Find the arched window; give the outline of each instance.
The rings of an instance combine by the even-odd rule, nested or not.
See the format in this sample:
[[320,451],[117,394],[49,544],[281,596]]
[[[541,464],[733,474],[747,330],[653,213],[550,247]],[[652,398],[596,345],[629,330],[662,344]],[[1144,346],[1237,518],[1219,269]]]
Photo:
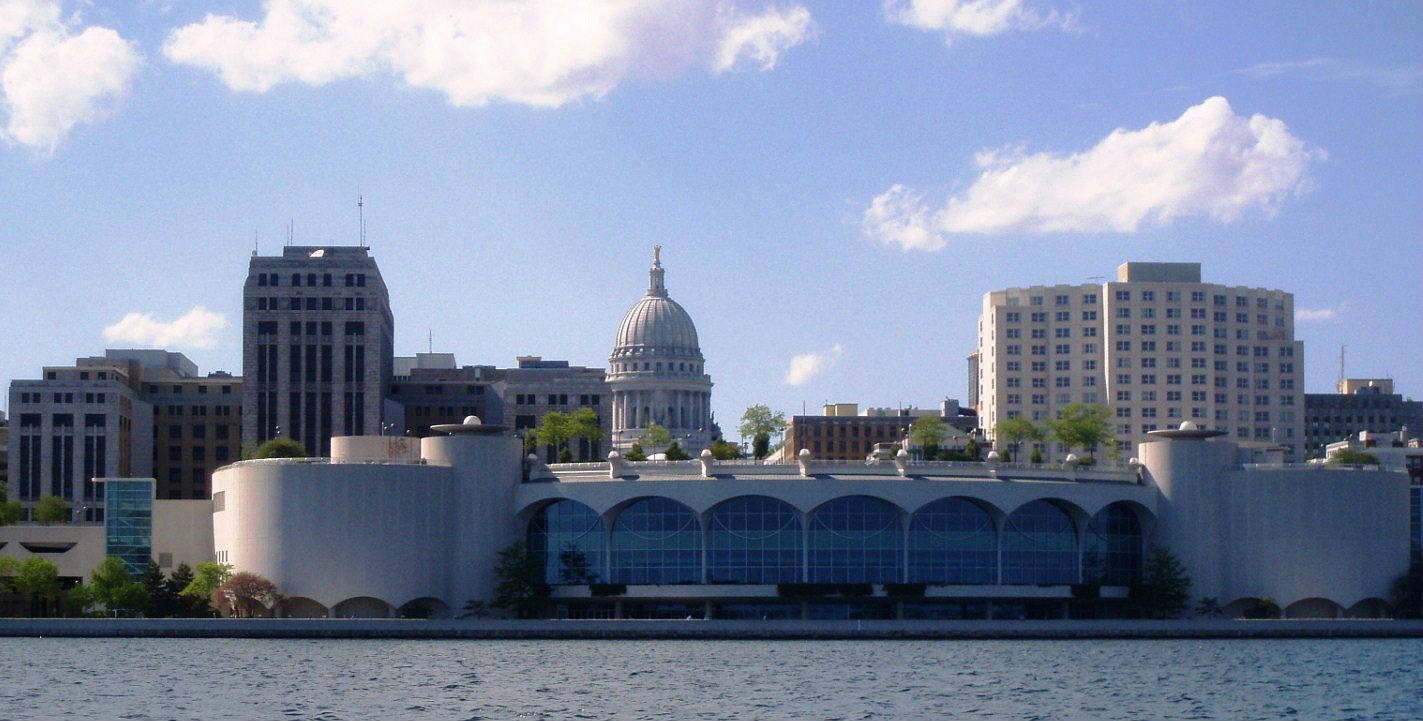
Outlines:
[[1082,562],[1083,580],[1098,578],[1102,584],[1125,586],[1141,581],[1143,562],[1143,533],[1136,513],[1124,503],[1113,503],[1094,515],[1088,525]]
[[742,496],[730,500],[719,506],[710,516],[708,527],[708,583],[744,583],[765,584],[800,581],[802,577],[802,527],[794,509],[785,502],[765,496]]
[[613,523],[611,537],[611,581],[615,583],[638,584],[676,584],[699,583],[701,579],[702,532],[696,515],[685,505],[665,498],[651,497],[636,501],[624,508]]
[[943,498],[927,504],[911,516],[909,527],[909,557],[908,580],[915,583],[976,584],[993,584],[997,582],[997,539],[992,519],[985,510],[973,502],[963,498]]
[[819,583],[891,583],[902,580],[903,529],[897,508],[882,500],[866,496],[847,496],[827,502],[811,514],[808,537],[809,555],[809,581]]
[[542,577],[547,584],[582,584],[598,582],[603,576],[605,553],[604,524],[594,509],[576,501],[564,499],[552,502],[538,510],[530,520],[527,532],[527,550],[542,568]]
[[1077,542],[1075,524],[1065,511],[1050,501],[1036,500],[1024,505],[1008,516],[1002,536],[1002,584],[1072,584],[1078,582]]

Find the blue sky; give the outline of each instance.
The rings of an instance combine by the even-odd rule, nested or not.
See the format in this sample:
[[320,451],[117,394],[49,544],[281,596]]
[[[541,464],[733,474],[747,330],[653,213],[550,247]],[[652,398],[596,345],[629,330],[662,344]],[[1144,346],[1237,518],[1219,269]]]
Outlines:
[[1292,290],[1309,392],[1332,389],[1343,343],[1350,377],[1393,376],[1405,395],[1423,396],[1423,8],[1416,3],[953,2],[600,1],[508,3],[429,0],[372,4],[343,0],[189,3],[0,1],[0,241],[8,310],[0,315],[0,383],[110,347],[165,343],[209,369],[240,370],[240,289],[255,235],[263,253],[278,253],[289,219],[299,244],[354,243],[357,193],[364,195],[369,242],[392,292],[399,355],[425,350],[427,333],[462,362],[507,365],[523,353],[604,366],[621,315],[644,291],[652,244],[663,244],[668,288],[696,320],[724,429],[756,401],[792,413],[828,401],[927,405],[966,394],[965,368],[983,292],[1014,285],[1090,281],[1128,260],[1201,261],[1206,281]]

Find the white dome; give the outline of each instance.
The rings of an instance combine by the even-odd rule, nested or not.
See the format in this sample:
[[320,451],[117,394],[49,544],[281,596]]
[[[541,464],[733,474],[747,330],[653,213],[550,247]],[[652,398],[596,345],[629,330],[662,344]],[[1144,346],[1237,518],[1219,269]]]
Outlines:
[[625,315],[619,327],[613,355],[614,360],[623,356],[656,355],[702,359],[696,328],[688,313],[675,301],[669,297],[663,281],[664,273],[659,260],[655,260],[650,273],[650,284],[646,294]]

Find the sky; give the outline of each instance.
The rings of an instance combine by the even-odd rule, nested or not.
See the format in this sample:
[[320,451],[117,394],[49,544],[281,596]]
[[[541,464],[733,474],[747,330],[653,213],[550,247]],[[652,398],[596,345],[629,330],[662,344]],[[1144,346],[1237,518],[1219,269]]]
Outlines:
[[290,224],[297,245],[357,243],[357,197],[363,198],[368,243],[391,292],[398,356],[427,350],[454,352],[461,364],[511,365],[522,354],[605,367],[621,316],[645,291],[653,244],[661,244],[669,291],[694,317],[712,380],[715,415],[731,436],[745,407],[760,402],[790,414],[831,402],[924,407],[967,395],[966,365],[984,292],[1019,285],[1100,282],[1125,261],[1200,261],[1204,281],[1294,292],[1307,392],[1332,391],[1344,345],[1348,377],[1393,377],[1405,396],[1423,395],[1423,5],[1412,2],[1060,2],[1056,0],[529,0],[280,0],[228,2],[0,0],[0,351],[0,384],[113,347],[163,347],[184,352],[204,370],[241,371],[241,288],[252,251],[278,255]]

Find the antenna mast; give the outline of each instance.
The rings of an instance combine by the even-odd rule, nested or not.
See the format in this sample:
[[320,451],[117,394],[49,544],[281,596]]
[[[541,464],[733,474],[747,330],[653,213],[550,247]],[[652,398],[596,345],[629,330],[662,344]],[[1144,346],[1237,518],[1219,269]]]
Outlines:
[[363,196],[358,193],[358,203],[359,235],[359,245],[363,248],[367,247],[366,236],[366,228],[363,215]]
[[432,354],[433,352],[433,333],[432,329],[428,329],[428,352]]
[[1336,392],[1343,392],[1342,390],[1345,378],[1345,356],[1347,346],[1342,343],[1339,356],[1339,369],[1338,384],[1336,387]]

